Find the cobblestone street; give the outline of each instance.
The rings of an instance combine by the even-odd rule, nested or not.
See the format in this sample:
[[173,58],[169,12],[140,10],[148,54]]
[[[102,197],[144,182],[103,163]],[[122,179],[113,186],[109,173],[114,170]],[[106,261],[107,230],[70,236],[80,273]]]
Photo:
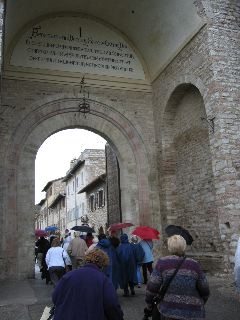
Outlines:
[[[50,285],[45,285],[45,282],[40,279],[37,273],[37,279],[25,281],[15,281],[9,282],[5,281],[0,283],[0,320],[40,320],[41,316],[46,305],[51,305],[51,293],[54,288]],[[234,285],[232,279],[228,277],[218,277],[208,276],[210,285],[211,295],[206,307],[207,315],[205,320],[239,320],[240,308],[240,303],[234,298]],[[140,288],[136,288],[136,296],[127,298],[122,296],[121,290],[118,290],[119,300],[125,315],[124,320],[141,320],[143,316],[145,285]]]

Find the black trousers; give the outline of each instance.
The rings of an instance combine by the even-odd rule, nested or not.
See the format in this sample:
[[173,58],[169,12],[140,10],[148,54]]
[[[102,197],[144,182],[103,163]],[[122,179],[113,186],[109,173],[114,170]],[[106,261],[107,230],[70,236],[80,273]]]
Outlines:
[[144,263],[142,264],[142,268],[143,274],[144,284],[146,284],[148,280],[147,272],[148,270],[150,274],[151,274],[153,270],[152,266],[153,262],[151,261],[152,262]]

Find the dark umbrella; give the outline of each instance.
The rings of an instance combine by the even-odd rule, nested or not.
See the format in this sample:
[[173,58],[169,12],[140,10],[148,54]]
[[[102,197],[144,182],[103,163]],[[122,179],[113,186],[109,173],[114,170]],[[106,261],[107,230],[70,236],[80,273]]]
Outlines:
[[132,223],[124,222],[120,222],[122,223],[118,223],[110,225],[109,230],[112,231],[118,230],[129,227],[133,226],[133,225]]
[[187,245],[191,245],[193,241],[193,239],[191,235],[188,230],[187,230],[180,226],[170,225],[165,228],[165,231],[168,236],[169,237],[175,235],[181,235],[186,241]]
[[95,233],[95,230],[92,228],[88,226],[83,225],[81,226],[75,226],[72,228],[70,229],[72,230],[81,232],[94,233]]
[[159,240],[159,231],[153,228],[146,226],[138,226],[132,233],[133,235],[137,235],[138,236],[142,239],[146,239],[144,240],[150,239],[154,239]]

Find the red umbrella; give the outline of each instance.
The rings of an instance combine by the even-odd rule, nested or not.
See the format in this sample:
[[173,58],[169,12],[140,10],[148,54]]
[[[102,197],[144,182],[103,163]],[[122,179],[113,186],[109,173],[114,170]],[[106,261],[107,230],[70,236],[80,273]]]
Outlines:
[[138,226],[132,233],[132,234],[138,236],[142,239],[146,239],[144,240],[150,239],[154,239],[158,240],[159,238],[159,231],[153,228],[146,226]]
[[39,237],[43,236],[47,236],[48,234],[45,230],[37,229],[35,231],[35,235]]
[[120,223],[118,223],[110,225],[109,230],[110,231],[114,231],[129,227],[133,226],[133,225],[132,223],[122,222]]

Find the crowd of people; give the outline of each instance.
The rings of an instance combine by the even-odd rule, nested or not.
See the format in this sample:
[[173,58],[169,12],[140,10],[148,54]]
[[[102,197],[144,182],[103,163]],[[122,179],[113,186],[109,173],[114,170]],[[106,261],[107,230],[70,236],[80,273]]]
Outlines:
[[134,296],[136,286],[140,287],[146,285],[146,294],[145,298],[146,306],[143,313],[143,319],[163,320],[184,319],[194,319],[199,320],[205,318],[205,305],[210,294],[207,279],[199,264],[196,260],[186,257],[185,252],[187,244],[185,239],[179,235],[173,235],[168,238],[168,246],[169,256],[159,258],[153,265],[153,241],[149,239],[141,239],[134,235],[130,237],[125,233],[119,234],[113,232],[108,235],[104,234],[98,235],[97,240],[89,233],[83,238],[79,232],[74,232],[74,238],[66,229],[66,236],[61,240],[57,237],[52,237],[51,244],[45,237],[41,237],[36,243],[38,250],[37,260],[42,274],[42,278],[54,285],[53,300],[55,308],[53,320],[74,319],[106,320],[105,319],[123,320],[123,312],[118,302],[117,289],[121,289],[124,297]]
[[73,239],[70,232],[66,229],[65,237],[60,240],[58,236],[51,232],[48,240],[43,236],[38,239],[36,243],[38,264],[42,275],[42,279],[46,279],[46,284],[51,283],[55,286],[65,273],[73,269],[77,269],[85,265],[86,259],[86,254],[96,248],[100,249],[106,253],[109,260],[109,264],[103,268],[103,272],[111,281],[115,289],[122,288],[124,296],[135,295],[134,285],[140,287],[142,283],[147,283],[147,269],[150,275],[152,271],[153,256],[152,252],[153,246],[152,240],[144,240],[138,241],[138,236],[132,236],[131,242],[126,234],[122,234],[119,238],[115,232],[111,232],[108,236],[105,234],[99,234],[96,241],[90,232],[85,236],[81,235],[77,230],[74,233]]

